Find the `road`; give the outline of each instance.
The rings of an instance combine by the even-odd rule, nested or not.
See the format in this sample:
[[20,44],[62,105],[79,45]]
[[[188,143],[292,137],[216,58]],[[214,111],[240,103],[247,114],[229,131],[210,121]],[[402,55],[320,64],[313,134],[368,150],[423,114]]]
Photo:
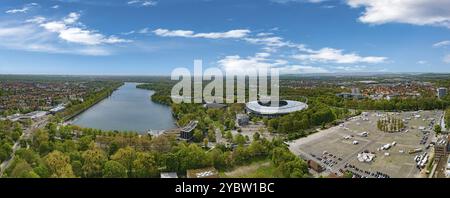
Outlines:
[[3,175],[5,170],[9,167],[10,163],[14,160],[15,154],[15,153],[19,148],[20,150],[20,141],[25,139],[29,139],[33,131],[36,129],[45,127],[48,123],[48,117],[45,117],[40,120],[36,122],[35,122],[29,127],[24,130],[22,135],[14,144],[12,148],[13,151],[11,155],[10,159],[7,160],[0,164],[0,179]]
[[441,123],[440,124],[443,132],[446,132],[447,131],[446,127],[445,118],[445,110],[441,118]]

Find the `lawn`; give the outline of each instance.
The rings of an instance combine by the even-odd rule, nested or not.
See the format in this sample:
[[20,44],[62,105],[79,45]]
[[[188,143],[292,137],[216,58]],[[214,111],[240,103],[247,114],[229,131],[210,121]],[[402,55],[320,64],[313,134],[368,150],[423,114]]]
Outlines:
[[223,178],[276,178],[281,177],[281,175],[277,169],[277,168],[273,166],[272,162],[268,160],[264,161],[262,161],[253,163],[249,165],[238,167],[231,171],[222,173],[221,176]]

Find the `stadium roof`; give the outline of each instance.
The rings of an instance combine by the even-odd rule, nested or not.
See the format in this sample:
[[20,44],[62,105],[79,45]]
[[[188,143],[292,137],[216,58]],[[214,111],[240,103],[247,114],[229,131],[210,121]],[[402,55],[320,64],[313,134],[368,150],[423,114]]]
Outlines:
[[303,110],[308,108],[308,106],[306,103],[295,101],[287,100],[283,100],[285,101],[279,101],[284,103],[283,105],[279,106],[269,106],[263,105],[259,102],[257,101],[253,101],[246,104],[247,109],[254,113],[262,115],[281,115],[290,113]]

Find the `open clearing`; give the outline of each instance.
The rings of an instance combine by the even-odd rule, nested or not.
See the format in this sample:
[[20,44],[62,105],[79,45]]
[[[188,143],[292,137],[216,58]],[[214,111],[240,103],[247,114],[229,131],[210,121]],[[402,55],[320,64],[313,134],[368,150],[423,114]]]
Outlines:
[[264,161],[260,162],[256,162],[252,164],[246,166],[242,166],[235,169],[229,172],[227,172],[223,173],[224,177],[229,178],[272,178],[277,175],[276,174],[276,169],[272,164],[270,161]]

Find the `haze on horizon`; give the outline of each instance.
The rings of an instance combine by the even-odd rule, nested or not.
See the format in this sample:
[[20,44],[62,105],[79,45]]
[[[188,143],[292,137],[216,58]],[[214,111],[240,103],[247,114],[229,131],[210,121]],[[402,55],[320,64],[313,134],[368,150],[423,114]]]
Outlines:
[[203,59],[204,68],[217,67],[227,70],[238,71],[246,67],[277,67],[285,74],[315,74],[398,73],[408,72],[430,73],[450,73],[450,2],[439,0],[405,0],[397,1],[381,0],[377,1],[357,0],[263,0],[246,1],[232,0],[227,1],[213,0],[119,0],[115,1],[85,0],[47,0],[39,1],[17,0],[4,0],[0,6],[0,74],[52,74],[75,75],[169,75],[175,67],[192,67],[194,59]]

